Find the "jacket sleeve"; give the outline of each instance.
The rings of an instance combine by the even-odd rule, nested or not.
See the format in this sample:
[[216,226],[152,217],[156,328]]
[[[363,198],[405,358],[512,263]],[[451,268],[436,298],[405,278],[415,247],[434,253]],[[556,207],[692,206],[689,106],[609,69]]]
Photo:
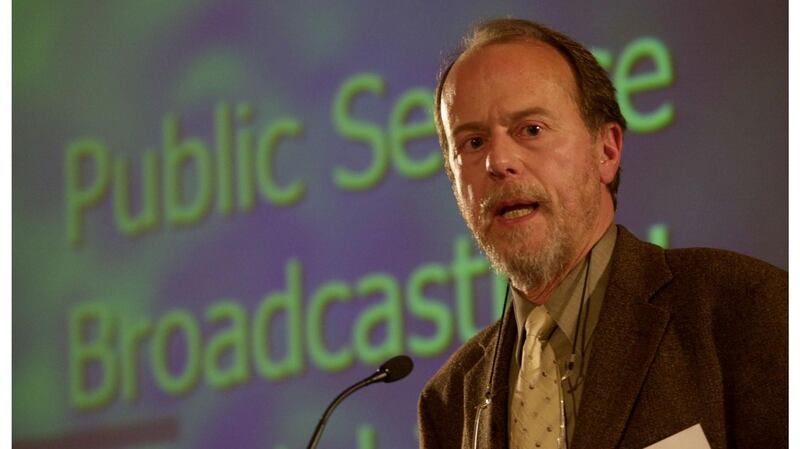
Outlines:
[[439,403],[427,389],[421,393],[418,404],[419,445],[420,449],[441,449],[443,446],[439,440],[441,436],[436,430],[436,416],[441,414],[437,412],[437,407]]
[[723,375],[727,377],[725,398],[730,442],[735,442],[735,446],[742,449],[759,447],[788,448],[788,283],[786,272],[768,277],[739,298],[740,304],[731,308],[733,316],[728,316],[727,348],[723,349],[727,367]]

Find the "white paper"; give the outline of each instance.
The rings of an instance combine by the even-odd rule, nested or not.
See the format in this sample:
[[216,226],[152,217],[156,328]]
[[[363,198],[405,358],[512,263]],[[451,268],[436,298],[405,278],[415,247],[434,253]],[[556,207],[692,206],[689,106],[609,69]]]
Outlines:
[[710,449],[710,446],[699,423],[645,448],[646,449]]

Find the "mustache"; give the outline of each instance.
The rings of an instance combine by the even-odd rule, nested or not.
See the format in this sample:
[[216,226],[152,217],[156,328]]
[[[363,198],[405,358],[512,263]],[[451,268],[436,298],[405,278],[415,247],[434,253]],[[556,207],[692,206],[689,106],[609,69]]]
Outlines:
[[491,217],[494,213],[500,203],[510,200],[522,200],[533,203],[534,202],[538,203],[540,207],[550,202],[550,197],[547,193],[541,186],[529,184],[518,184],[504,184],[488,192],[480,204],[480,214],[484,217]]

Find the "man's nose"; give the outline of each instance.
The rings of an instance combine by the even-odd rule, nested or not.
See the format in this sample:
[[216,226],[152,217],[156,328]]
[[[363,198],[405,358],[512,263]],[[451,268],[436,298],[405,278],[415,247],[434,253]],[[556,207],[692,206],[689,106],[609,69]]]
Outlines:
[[508,136],[504,135],[492,140],[489,150],[486,157],[486,169],[490,176],[497,178],[513,177],[521,174],[523,168],[521,158],[520,149],[516,142]]

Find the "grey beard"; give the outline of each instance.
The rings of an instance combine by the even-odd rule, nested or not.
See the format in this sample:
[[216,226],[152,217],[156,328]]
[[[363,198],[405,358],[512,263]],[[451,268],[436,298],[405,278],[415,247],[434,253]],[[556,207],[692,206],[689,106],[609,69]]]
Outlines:
[[[522,247],[522,252],[504,253],[498,248],[490,243],[486,237],[473,231],[476,240],[496,271],[507,276],[516,289],[527,292],[539,290],[546,286],[565,270],[572,255],[572,248],[570,236],[566,235],[565,228],[558,222],[548,230],[548,238],[539,250],[525,251],[524,247],[526,234],[523,230],[515,230],[508,233],[504,240],[507,248]],[[513,243],[518,240],[518,244]]]
[[[481,202],[477,216],[465,220],[470,228],[478,244],[495,270],[508,277],[515,288],[525,291],[536,291],[547,285],[565,269],[574,250],[567,224],[557,218],[564,216],[553,213],[549,208],[553,206],[549,196],[542,188],[536,185],[509,184],[493,191]],[[518,248],[522,250],[504,253],[498,246],[494,245],[488,235],[490,221],[497,203],[506,198],[517,196],[539,203],[540,213],[550,213],[552,220],[546,233],[548,237],[538,250],[526,248],[527,231],[523,229],[511,229],[502,237],[506,248]],[[456,194],[463,217],[468,218],[467,209]]]

